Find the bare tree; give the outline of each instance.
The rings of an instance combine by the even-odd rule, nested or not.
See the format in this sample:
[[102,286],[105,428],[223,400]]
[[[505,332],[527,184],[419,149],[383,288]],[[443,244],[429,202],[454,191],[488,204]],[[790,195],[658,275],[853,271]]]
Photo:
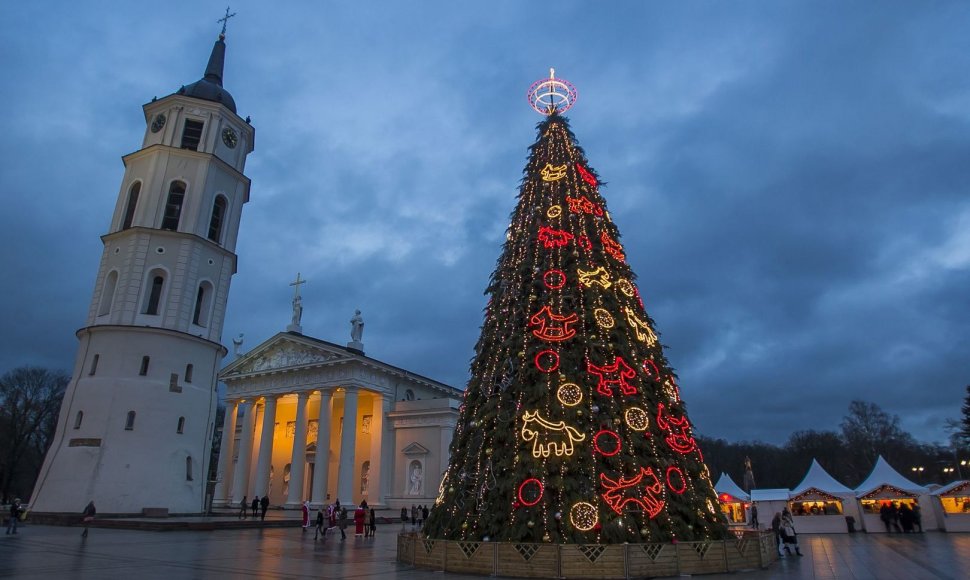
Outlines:
[[70,378],[65,372],[25,366],[17,368],[4,374],[0,379],[0,490],[5,501],[9,500],[12,494],[19,494],[26,497],[35,480],[45,453],[51,442],[55,429],[61,401]]
[[867,473],[875,463],[877,456],[881,455],[888,461],[896,460],[902,463],[910,462],[916,453],[918,445],[911,435],[901,428],[899,415],[890,415],[875,404],[857,400],[850,403],[848,413],[844,418],[841,425],[849,456],[854,460],[852,467],[859,474]]

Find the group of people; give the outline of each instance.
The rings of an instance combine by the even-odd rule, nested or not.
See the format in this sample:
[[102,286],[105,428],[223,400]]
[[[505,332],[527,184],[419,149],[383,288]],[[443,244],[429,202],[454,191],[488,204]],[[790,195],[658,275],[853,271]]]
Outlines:
[[264,496],[261,498],[257,495],[253,497],[252,502],[247,502],[247,497],[244,495],[240,503],[239,519],[247,519],[249,510],[251,510],[251,514],[254,519],[258,517],[262,520],[264,520],[270,503],[268,496]]
[[413,529],[421,529],[424,523],[427,519],[429,515],[429,507],[417,505],[412,504],[409,512],[407,507],[401,507],[401,514],[402,528],[407,523],[409,514],[410,512],[410,521]]
[[[318,509],[315,521],[315,532],[314,541],[321,537],[325,540],[328,532],[335,529],[340,531],[342,541],[346,539],[346,529],[349,518],[347,509],[341,506],[338,499],[332,504]],[[369,508],[365,499],[354,511],[355,536],[372,537],[376,536],[377,522],[375,508]],[[304,517],[303,524],[304,532],[310,526],[309,519],[309,502],[304,502],[303,509]]]
[[780,558],[786,555],[792,555],[792,548],[797,556],[803,556],[800,550],[791,512],[786,506],[782,512],[776,512],[772,520],[771,526],[776,538],[776,545]]
[[901,533],[912,533],[916,527],[921,534],[922,530],[921,513],[918,503],[913,503],[912,509],[907,503],[903,502],[898,505],[893,502],[885,501],[879,509],[880,519],[885,526],[887,534],[895,531]]

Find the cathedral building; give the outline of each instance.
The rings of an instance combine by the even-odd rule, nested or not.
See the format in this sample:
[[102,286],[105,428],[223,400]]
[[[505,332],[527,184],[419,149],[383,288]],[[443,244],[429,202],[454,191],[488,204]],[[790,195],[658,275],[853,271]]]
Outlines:
[[243,174],[247,155],[254,150],[254,128],[237,114],[234,99],[222,85],[226,45],[222,34],[214,44],[203,78],[144,105],[145,133],[140,149],[123,157],[125,169],[113,216],[102,239],[104,247],[85,326],[77,332],[79,345],[72,377],[65,393],[53,442],[40,472],[30,506],[34,512],[78,512],[92,499],[101,513],[139,513],[146,509],[176,513],[198,513],[203,510],[217,403],[217,374],[227,350],[221,343],[229,286],[237,264],[235,249],[242,208],[249,198],[250,180]]
[[269,496],[273,506],[296,507],[309,500],[314,507],[340,500],[342,505],[355,505],[365,500],[372,506],[397,508],[431,504],[438,494],[441,476],[447,467],[462,391],[364,355],[362,339],[363,322],[359,310],[352,320],[351,340],[345,347],[301,334],[302,302],[297,288],[292,321],[287,328],[225,367],[219,377],[227,386],[227,405],[214,499],[214,506],[238,505],[246,498]]

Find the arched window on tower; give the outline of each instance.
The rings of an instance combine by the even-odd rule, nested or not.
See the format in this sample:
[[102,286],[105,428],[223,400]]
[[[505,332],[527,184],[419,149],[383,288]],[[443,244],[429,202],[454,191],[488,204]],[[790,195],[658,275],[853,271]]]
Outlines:
[[161,229],[172,230],[177,230],[179,225],[180,217],[184,200],[186,188],[185,182],[177,181],[173,181],[170,186],[165,208]]
[[186,383],[191,383],[193,374],[194,367],[191,363],[186,365],[185,373],[184,375],[184,379]]
[[178,418],[177,427],[177,433],[179,434],[183,434],[184,426],[185,422],[185,418],[186,417],[182,416]]
[[119,275],[117,270],[112,270],[107,276],[102,290],[101,299],[98,312],[99,317],[110,313],[117,284]]
[[205,327],[207,324],[213,291],[212,285],[207,281],[201,283],[198,288],[195,306],[193,316],[193,324]]
[[208,233],[208,239],[218,244],[221,240],[223,225],[226,214],[228,203],[225,196],[217,195],[213,204]]
[[124,218],[121,230],[129,229],[132,226],[135,213],[140,192],[141,182],[137,181],[131,186],[129,190]]
[[150,287],[145,297],[145,301],[142,313],[149,315],[158,315],[165,281],[165,274],[163,270],[155,269],[149,275]]
[[125,426],[125,430],[133,430],[136,414],[133,410],[128,412]]

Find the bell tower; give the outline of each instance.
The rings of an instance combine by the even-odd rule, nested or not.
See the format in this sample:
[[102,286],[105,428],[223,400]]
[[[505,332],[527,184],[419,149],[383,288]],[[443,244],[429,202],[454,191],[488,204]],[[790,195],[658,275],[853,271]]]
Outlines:
[[203,78],[167,96],[144,105],[145,133],[140,149],[123,157],[125,170],[108,231],[102,237],[104,248],[85,327],[76,332],[80,342],[71,381],[64,396],[53,444],[47,454],[30,505],[34,512],[78,512],[92,498],[100,513],[139,513],[145,508],[167,508],[171,514],[203,512],[217,399],[217,372],[227,351],[221,343],[228,292],[237,261],[235,250],[242,209],[249,198],[250,180],[243,174],[247,155],[254,150],[254,127],[237,114],[235,102],[222,83],[226,47],[224,26],[210,54]]

